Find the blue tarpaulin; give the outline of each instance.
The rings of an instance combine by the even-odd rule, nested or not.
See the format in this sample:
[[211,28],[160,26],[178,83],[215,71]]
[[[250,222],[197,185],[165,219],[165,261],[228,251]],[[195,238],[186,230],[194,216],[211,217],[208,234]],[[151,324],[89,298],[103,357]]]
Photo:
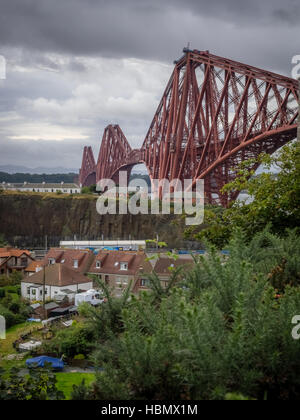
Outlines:
[[47,363],[51,364],[53,369],[58,370],[63,370],[64,368],[64,363],[63,361],[59,359],[46,356],[41,356],[39,357],[34,358],[30,359],[27,359],[26,363],[27,367],[44,367],[45,365],[45,363]]

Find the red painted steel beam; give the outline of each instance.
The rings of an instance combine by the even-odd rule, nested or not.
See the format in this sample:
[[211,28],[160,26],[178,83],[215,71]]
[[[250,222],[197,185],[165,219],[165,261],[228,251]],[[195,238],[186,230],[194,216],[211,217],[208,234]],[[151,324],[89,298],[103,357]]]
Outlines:
[[79,179],[85,181],[96,168],[96,180],[107,178],[115,178],[120,170],[124,169],[129,173],[135,164],[144,162],[148,170],[151,179],[192,179],[194,186],[197,179],[204,179],[206,196],[209,202],[218,202],[226,206],[235,196],[222,195],[220,191],[224,185],[232,180],[236,174],[233,169],[242,161],[257,157],[262,151],[271,154],[284,144],[296,137],[296,120],[298,116],[298,82],[290,78],[211,54],[207,51],[185,50],[184,56],[176,64],[142,146],[140,150],[132,150],[124,134],[118,125],[109,125],[104,132],[97,165],[93,164],[92,151],[85,148]]

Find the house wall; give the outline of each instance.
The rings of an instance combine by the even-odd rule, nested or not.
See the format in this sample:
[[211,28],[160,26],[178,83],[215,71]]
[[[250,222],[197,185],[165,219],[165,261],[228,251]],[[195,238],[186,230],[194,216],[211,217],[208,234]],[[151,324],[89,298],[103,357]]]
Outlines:
[[[91,282],[75,285],[69,285],[61,287],[55,286],[45,285],[45,299],[53,299],[56,295],[61,294],[63,289],[68,289],[74,291],[76,294],[78,290],[82,290],[86,291],[92,289],[93,285],[92,280]],[[23,298],[29,299],[32,301],[39,300],[43,300],[43,285],[39,285],[28,282],[22,281],[21,286],[21,293]],[[28,288],[31,287],[31,293],[28,295]],[[36,290],[36,294],[32,293],[34,289]]]
[[[95,273],[89,273],[95,275],[108,285],[109,287],[114,288],[114,292],[115,296],[121,296],[123,292],[129,284],[131,282],[132,282],[131,287],[132,289],[134,287],[137,277],[138,276],[121,274]],[[108,284],[107,282],[108,279]]]
[[46,188],[19,188],[16,190],[22,191],[35,192],[50,193],[54,193],[59,191],[63,193],[72,194],[77,194],[81,192],[81,188],[80,187],[72,188],[66,188],[62,187],[50,188],[44,187]]
[[9,190],[21,191],[28,192],[35,192],[48,193],[46,192],[54,193],[59,191],[63,193],[72,194],[77,194],[81,193],[81,189],[80,187],[68,188],[64,187],[64,186],[52,188],[46,187],[48,186],[36,188],[30,187],[25,187],[27,186],[22,187],[4,186],[4,189]]
[[23,268],[25,269],[28,265],[28,257],[24,255],[24,257],[10,257],[10,258],[7,262],[7,266],[10,267],[18,267]]
[[[8,258],[2,258],[0,262],[0,274],[8,274],[12,273],[13,270],[20,271],[24,272],[25,269],[33,259],[28,256],[24,255],[24,257],[10,257],[4,264],[4,261]],[[24,262],[22,262],[22,258],[24,258]],[[1,265],[2,262],[3,265]]]

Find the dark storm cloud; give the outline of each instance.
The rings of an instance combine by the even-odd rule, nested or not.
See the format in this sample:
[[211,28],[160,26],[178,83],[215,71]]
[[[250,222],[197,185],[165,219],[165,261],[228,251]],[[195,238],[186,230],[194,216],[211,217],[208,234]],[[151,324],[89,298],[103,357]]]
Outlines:
[[[68,169],[79,167],[80,157],[82,154],[83,149],[82,140],[78,141],[74,140],[69,142],[43,141],[36,141],[32,142],[26,141],[15,141],[12,140],[1,143],[1,154],[5,156],[5,160],[0,159],[0,165],[11,164],[19,166],[24,166],[28,168],[42,167],[46,168],[57,167],[59,166]],[[56,158],[59,154],[59,160]]]
[[[239,0],[132,0],[63,0],[10,0],[1,4],[0,31],[0,39],[4,45],[20,46],[45,51],[61,52],[75,54],[95,54],[114,57],[133,57],[168,60],[175,58],[187,41],[192,41],[195,48],[205,46],[216,48],[224,40],[234,48],[243,43],[243,34],[237,40],[235,30],[230,37],[226,24],[249,31],[252,35],[252,46],[256,45],[262,32],[257,30],[257,26],[264,24],[267,37],[271,36],[272,26],[274,32],[279,30],[278,25],[297,25],[300,17],[300,8],[298,0],[243,1]],[[194,20],[189,23],[187,18],[193,16]],[[197,18],[203,19],[197,26]],[[205,18],[212,20],[205,23]]]
[[63,165],[70,168],[80,165],[82,148],[86,144],[92,144],[97,156],[101,136],[105,125],[114,122],[119,123],[133,146],[140,147],[172,70],[172,62],[181,56],[183,47],[190,41],[191,48],[203,50],[287,75],[291,74],[291,57],[300,53],[299,38],[300,0],[81,0],[0,0],[0,52],[7,60],[7,80],[0,80],[0,164],[12,163],[33,167],[38,165],[57,166],[57,155]]

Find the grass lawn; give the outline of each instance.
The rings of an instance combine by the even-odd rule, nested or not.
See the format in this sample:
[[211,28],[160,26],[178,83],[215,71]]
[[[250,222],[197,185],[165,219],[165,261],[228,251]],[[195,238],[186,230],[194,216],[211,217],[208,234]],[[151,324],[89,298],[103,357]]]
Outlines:
[[85,385],[89,385],[93,382],[95,381],[95,374],[91,373],[66,373],[60,372],[56,374],[57,382],[57,389],[63,392],[65,396],[66,400],[68,400],[71,398],[71,394],[73,389],[73,385],[80,385],[83,379],[85,379]]
[[14,341],[16,341],[20,336],[20,335],[30,331],[38,326],[40,326],[40,324],[36,324],[25,322],[26,323],[18,324],[10,328],[6,331],[6,339],[4,340],[0,340],[0,356],[4,356],[9,354],[16,353],[16,352],[12,345]]

